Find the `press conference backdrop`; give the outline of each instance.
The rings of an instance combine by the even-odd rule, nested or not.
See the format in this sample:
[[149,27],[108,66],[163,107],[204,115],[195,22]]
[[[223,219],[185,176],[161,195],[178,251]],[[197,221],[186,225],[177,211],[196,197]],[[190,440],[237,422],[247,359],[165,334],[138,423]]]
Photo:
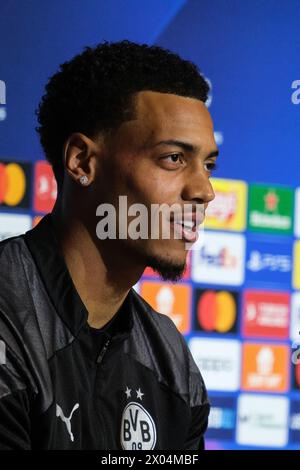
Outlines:
[[52,208],[56,195],[56,186],[50,166],[46,163],[34,131],[35,121],[34,112],[48,77],[56,71],[58,65],[78,52],[85,46],[108,40],[128,39],[164,46],[196,62],[211,84],[212,90],[208,104],[215,123],[215,137],[220,149],[219,169],[213,180],[217,199],[209,207],[203,246],[192,252],[184,278],[177,284],[161,282],[149,268],[135,288],[159,311],[170,316],[184,335],[207,384],[212,405],[206,443],[208,449],[263,448],[300,448],[300,357],[298,344],[300,325],[300,168],[299,160],[300,84],[300,2],[296,0],[145,0],[141,1],[57,0],[2,0],[0,6],[0,237],[5,238],[27,230]]

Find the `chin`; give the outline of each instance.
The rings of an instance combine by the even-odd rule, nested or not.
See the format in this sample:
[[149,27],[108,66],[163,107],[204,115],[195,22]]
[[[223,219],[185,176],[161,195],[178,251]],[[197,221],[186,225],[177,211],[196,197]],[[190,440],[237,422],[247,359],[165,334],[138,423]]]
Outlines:
[[165,247],[165,249],[149,250],[146,259],[147,266],[151,267],[155,271],[157,272],[164,281],[170,281],[174,282],[179,281],[182,277],[184,273],[186,267],[186,263],[187,251],[183,248],[172,249],[169,247]]

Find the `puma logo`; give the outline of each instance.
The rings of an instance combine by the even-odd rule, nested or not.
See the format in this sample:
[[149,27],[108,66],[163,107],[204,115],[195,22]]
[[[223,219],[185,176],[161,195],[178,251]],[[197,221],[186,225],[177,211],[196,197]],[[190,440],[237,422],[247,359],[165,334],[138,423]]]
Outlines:
[[71,421],[74,411],[76,411],[79,407],[79,403],[76,403],[73,408],[69,417],[65,417],[62,409],[57,403],[56,406],[56,417],[60,417],[61,419],[65,424],[68,432],[70,436],[71,441],[74,442],[74,436],[71,430]]

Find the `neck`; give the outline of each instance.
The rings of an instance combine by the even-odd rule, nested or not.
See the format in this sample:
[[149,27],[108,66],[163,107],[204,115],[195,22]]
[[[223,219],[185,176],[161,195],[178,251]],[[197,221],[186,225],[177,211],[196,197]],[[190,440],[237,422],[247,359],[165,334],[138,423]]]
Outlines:
[[118,240],[111,240],[99,241],[96,236],[96,225],[88,224],[86,220],[82,220],[73,214],[65,213],[56,206],[52,214],[55,229],[67,267],[75,287],[88,312],[88,324],[95,328],[101,328],[115,315],[123,303],[130,289],[138,280],[141,276],[145,267],[140,265],[134,265],[132,259],[120,245]]

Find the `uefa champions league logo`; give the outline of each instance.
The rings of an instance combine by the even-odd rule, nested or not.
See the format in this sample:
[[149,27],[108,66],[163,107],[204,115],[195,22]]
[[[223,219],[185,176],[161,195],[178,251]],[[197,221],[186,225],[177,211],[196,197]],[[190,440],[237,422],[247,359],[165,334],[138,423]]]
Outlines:
[[7,113],[6,112],[6,106],[5,108],[6,102],[6,85],[4,81],[2,80],[0,80],[0,121],[4,121],[6,118]]

